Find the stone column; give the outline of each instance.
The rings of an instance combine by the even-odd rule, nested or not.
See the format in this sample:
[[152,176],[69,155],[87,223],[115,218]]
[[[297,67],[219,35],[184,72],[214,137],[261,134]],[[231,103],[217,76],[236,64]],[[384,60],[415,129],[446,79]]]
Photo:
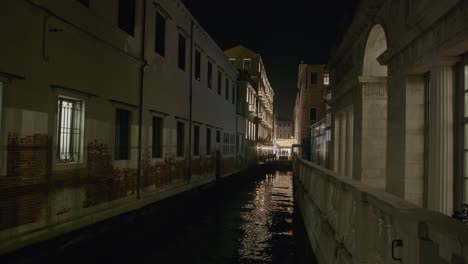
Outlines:
[[453,69],[449,66],[437,66],[432,68],[430,73],[429,96],[429,147],[428,162],[428,208],[449,215],[453,214],[453,92],[454,88],[453,77]]

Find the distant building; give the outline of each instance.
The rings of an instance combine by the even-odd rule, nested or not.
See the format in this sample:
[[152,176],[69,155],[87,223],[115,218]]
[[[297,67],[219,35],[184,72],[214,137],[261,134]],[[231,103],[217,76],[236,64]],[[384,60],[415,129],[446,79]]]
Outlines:
[[297,143],[301,145],[300,152],[301,156],[309,160],[311,159],[311,126],[326,117],[327,112],[327,108],[324,97],[325,93],[325,88],[329,86],[330,78],[329,73],[325,70],[325,65],[314,65],[300,64],[299,66],[296,101],[294,113],[294,135],[297,141]]
[[226,55],[236,68],[249,74],[253,82],[253,87],[258,96],[255,104],[256,116],[253,128],[258,151],[259,159],[263,160],[273,155],[274,129],[273,101],[274,93],[267,76],[265,68],[260,55],[243,46],[240,45],[225,51]]
[[277,121],[276,130],[276,138],[279,139],[289,139],[293,138],[293,122],[290,120],[279,120]]
[[237,150],[242,152],[240,156],[242,160],[238,159],[239,167],[241,167],[255,164],[258,161],[255,131],[256,131],[256,108],[258,97],[256,90],[254,89],[255,83],[246,71],[241,71],[239,77],[238,82],[237,105],[237,126],[238,134],[244,136],[237,139],[242,147]]

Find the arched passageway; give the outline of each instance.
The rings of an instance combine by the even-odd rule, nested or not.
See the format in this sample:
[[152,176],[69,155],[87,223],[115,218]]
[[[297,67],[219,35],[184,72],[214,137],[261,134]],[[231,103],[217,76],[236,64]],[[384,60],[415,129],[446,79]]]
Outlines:
[[387,41],[385,32],[381,25],[376,25],[370,30],[363,53],[362,75],[359,78],[359,90],[356,95],[360,97],[360,100],[337,111],[334,116],[334,128],[335,142],[334,149],[335,153],[334,158],[334,169],[341,175],[359,180],[370,185],[381,189],[385,189],[386,182],[385,178],[386,170],[387,104],[387,66],[379,64],[378,58],[387,48]]

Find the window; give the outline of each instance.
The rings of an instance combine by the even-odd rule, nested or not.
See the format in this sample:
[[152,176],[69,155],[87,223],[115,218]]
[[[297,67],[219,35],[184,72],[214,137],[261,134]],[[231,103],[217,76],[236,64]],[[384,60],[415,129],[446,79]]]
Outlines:
[[228,102],[229,98],[229,80],[226,76],[225,83],[225,98]]
[[185,124],[182,122],[177,122],[177,140],[176,145],[177,153],[177,157],[184,157],[185,141]]
[[90,0],[78,0],[81,4],[89,8],[90,4]]
[[119,0],[118,13],[118,24],[119,28],[126,32],[130,35],[134,36],[135,21],[136,1],[134,0]]
[[219,143],[220,143],[221,137],[221,133],[218,129],[216,132],[216,142]]
[[217,91],[218,95],[221,95],[222,89],[222,74],[220,70],[218,70],[218,84]]
[[239,154],[240,152],[241,147],[240,145],[241,139],[242,141],[241,135],[237,135],[236,140],[236,153]]
[[83,122],[83,101],[74,99],[64,98],[58,98],[58,125],[57,129],[58,133],[57,138],[57,159],[59,163],[81,162],[82,144]]
[[310,75],[310,84],[315,85],[313,84],[317,84],[317,72],[311,72]]
[[329,85],[330,83],[330,74],[327,72],[325,72],[324,75],[323,84],[325,85]]
[[158,12],[156,12],[155,33],[155,52],[164,57],[165,55],[165,51],[166,31],[166,19]]
[[206,130],[206,155],[210,155],[211,153],[211,130],[212,129],[208,128]]
[[200,51],[196,49],[195,52],[195,79],[199,81],[201,80],[201,55]]
[[130,134],[130,111],[121,109],[117,109],[116,112],[115,136],[115,147],[114,152],[115,160],[129,160]]
[[185,71],[186,63],[186,39],[183,35],[179,33],[178,48],[178,66],[181,70]]
[[235,105],[235,94],[236,96],[235,89],[235,84],[233,83],[231,87],[232,91],[231,101],[233,105],[234,103]]
[[152,138],[152,157],[155,158],[162,158],[162,145],[163,137],[162,139],[163,131],[163,122],[162,118],[158,117],[153,117]]
[[212,89],[212,81],[213,77],[212,70],[212,64],[209,60],[208,62],[207,76],[208,78],[208,88]]
[[197,125],[195,125],[194,128],[194,135],[193,148],[193,152],[194,156],[199,156],[200,154],[200,127]]
[[243,69],[247,70],[248,71],[250,70],[251,66],[251,59],[244,59],[243,62]]
[[316,121],[316,108],[310,108],[310,121]]
[[235,64],[236,60],[235,58],[230,58],[229,61],[233,64]]

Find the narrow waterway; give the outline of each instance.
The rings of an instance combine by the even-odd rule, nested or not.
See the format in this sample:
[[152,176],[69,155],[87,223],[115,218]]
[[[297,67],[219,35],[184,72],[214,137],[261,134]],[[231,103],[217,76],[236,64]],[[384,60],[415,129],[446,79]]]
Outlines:
[[97,262],[116,263],[191,263],[196,264],[253,263],[315,263],[304,234],[303,224],[294,209],[292,172],[257,172],[226,181],[208,189],[163,202],[158,208],[134,219],[126,224],[114,225],[103,231],[101,226],[98,233],[82,233],[70,239],[18,252],[10,260],[19,258],[21,263],[38,263],[54,261],[61,261],[65,263],[93,263]]

